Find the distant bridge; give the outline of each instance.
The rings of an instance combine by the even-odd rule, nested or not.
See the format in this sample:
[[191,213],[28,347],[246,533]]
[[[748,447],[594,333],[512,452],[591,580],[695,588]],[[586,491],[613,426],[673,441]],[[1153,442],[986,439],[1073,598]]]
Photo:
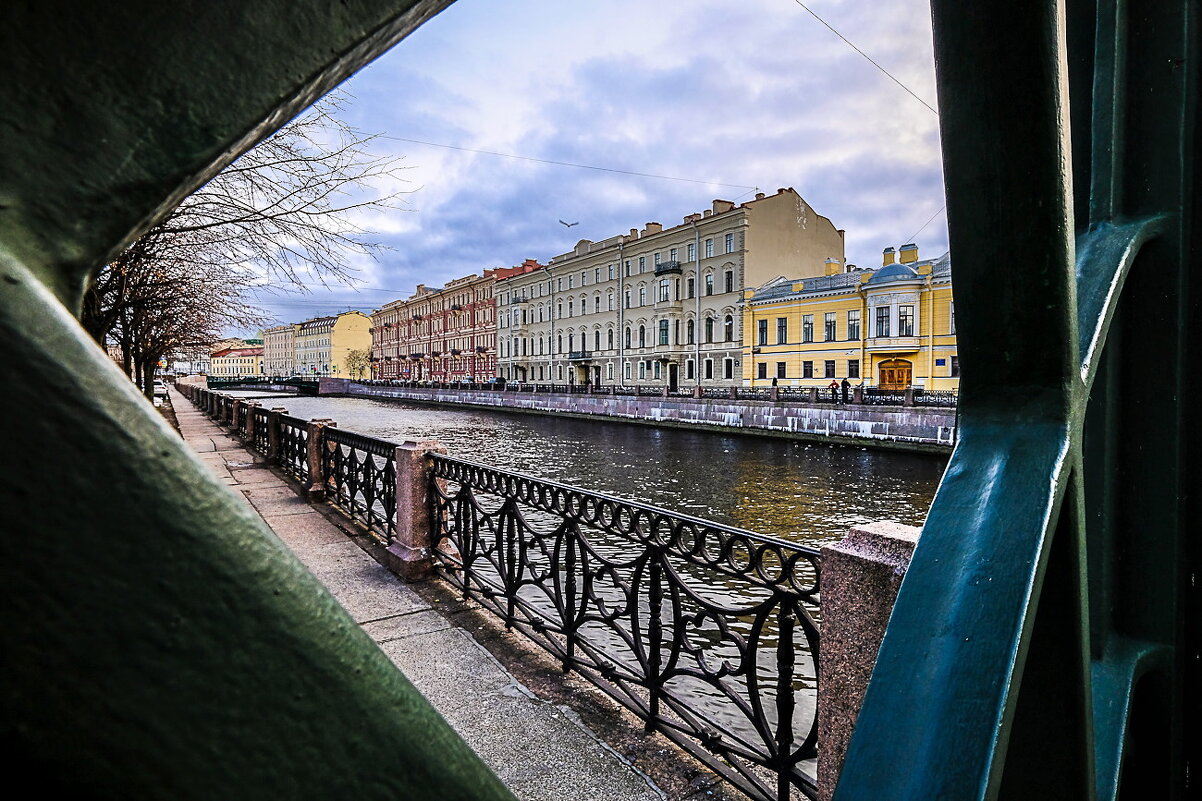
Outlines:
[[301,394],[314,395],[318,393],[319,380],[315,378],[295,377],[268,377],[264,376],[240,377],[221,377],[207,376],[207,385],[209,389],[256,389],[286,391],[295,391]]

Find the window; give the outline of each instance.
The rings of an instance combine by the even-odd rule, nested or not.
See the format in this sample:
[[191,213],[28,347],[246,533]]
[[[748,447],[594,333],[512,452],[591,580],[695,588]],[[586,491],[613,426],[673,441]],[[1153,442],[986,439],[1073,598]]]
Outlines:
[[767,363],[762,362],[757,364],[757,379],[767,379]]
[[734,251],[734,237],[733,233],[727,233],[725,236],[725,253],[730,253]]
[[665,319],[658,322],[658,345],[669,345],[669,321]]
[[661,264],[661,256],[660,252],[655,252],[653,255],[653,263],[657,266]]
[[[615,277],[615,265],[612,264],[608,266],[608,279],[612,281]],[[611,369],[612,374],[612,365],[610,365]]]
[[860,310],[849,310],[847,313],[847,340],[859,340],[861,336],[860,329]]
[[624,365],[623,375],[624,373],[624,380],[629,381],[631,378],[631,365],[628,361]]
[[653,375],[654,379],[659,380],[661,377],[661,363],[658,361],[654,361],[656,362],[651,363],[653,368]]
[[687,322],[686,326],[687,344],[694,344],[695,338],[695,321],[690,318]]
[[860,378],[860,363],[858,359],[854,359],[852,360],[848,360],[848,378]]
[[694,361],[691,359],[686,362],[686,379],[694,379]]
[[711,343],[714,341],[714,318],[708,316],[705,321],[705,343]]
[[557,282],[557,289],[562,292],[563,286],[563,279],[559,278]]
[[687,253],[686,260],[690,262],[695,261],[696,257],[696,247],[695,243],[688,243],[687,248]]
[[687,279],[687,297],[691,299],[695,297],[695,278],[691,277]]
[[641,256],[638,259],[638,268],[639,266],[638,272],[642,274],[645,270],[645,257]]
[[612,362],[607,365],[606,374],[607,380],[613,380],[614,376],[614,366]]
[[601,271],[599,267],[595,268],[594,275],[594,283],[599,283],[601,280]]
[[714,256],[714,242],[712,238],[710,238],[705,240],[705,249],[704,254],[706,258]]
[[707,274],[705,277],[705,296],[711,296],[714,294],[714,279],[712,274]]
[[724,291],[729,293],[734,291],[734,274],[732,270],[727,270],[724,274]]
[[877,307],[876,312],[876,337],[890,337],[890,311],[889,307]]
[[[628,278],[631,274],[631,260],[626,260],[624,265],[625,269],[625,274]],[[627,364],[627,372],[629,371],[629,367]],[[629,375],[626,376],[629,378]]]
[[573,301],[569,299],[568,304],[568,316],[570,319],[573,315]]
[[776,362],[776,378],[781,379],[786,378],[786,362]]
[[600,310],[600,302],[601,300],[599,294],[594,297],[594,313],[598,313]]
[[763,346],[768,345],[768,322],[766,319],[762,319],[757,322],[757,344]]
[[837,339],[836,332],[837,327],[836,318],[836,313],[832,312],[826,312],[824,319],[824,337],[825,341],[833,341]]
[[824,360],[824,378],[836,378],[835,365],[835,360]]
[[624,341],[625,345],[625,348],[630,348],[631,346],[632,329],[628,326],[625,331]]
[[556,336],[556,353],[563,353],[563,348],[562,335]]
[[723,374],[725,379],[733,379],[733,360],[729,358],[723,359]]
[[724,323],[724,341],[731,342],[734,340],[733,331],[733,315],[726,315]]
[[814,333],[813,314],[802,316],[802,341],[808,343],[814,341]]
[[788,340],[788,334],[787,317],[778,317],[776,320],[776,344],[786,344]]
[[638,376],[640,380],[644,380],[646,377],[646,362],[640,360],[638,363]]
[[600,351],[601,347],[601,332],[597,329],[594,336],[594,350]]
[[568,278],[568,288],[571,289],[573,288],[573,276],[569,275]]
[[638,337],[639,347],[642,348],[646,346],[646,329],[644,325],[640,325],[638,331]]
[[624,295],[624,305],[628,310],[631,306],[631,290],[626,288]]
[[808,379],[813,378],[813,361],[802,361],[802,378]]
[[[570,333],[569,336],[569,346],[568,348],[569,352],[575,350],[574,334]],[[583,336],[582,338],[582,347],[583,345]]]
[[950,368],[949,375],[952,377],[960,377],[960,370],[958,360],[958,356],[954,355],[950,357]]
[[909,337],[914,335],[914,307],[911,305],[903,305],[898,307],[898,336]]
[[662,279],[659,283],[658,300],[662,302],[670,300],[670,283],[668,279]]
[[612,290],[607,293],[607,311],[614,311],[614,294]]
[[713,363],[712,359],[706,359],[704,363],[704,377],[707,379],[713,379]]
[[641,284],[638,290],[639,297],[639,301],[638,305],[641,306],[646,305],[646,286]]
[[678,252],[678,248],[672,247],[674,248],[670,248],[669,255],[669,261],[673,262],[677,261]]
[[956,332],[954,302],[949,302],[949,334],[955,334]]
[[612,328],[607,331],[607,349],[612,350],[614,347],[614,332]]

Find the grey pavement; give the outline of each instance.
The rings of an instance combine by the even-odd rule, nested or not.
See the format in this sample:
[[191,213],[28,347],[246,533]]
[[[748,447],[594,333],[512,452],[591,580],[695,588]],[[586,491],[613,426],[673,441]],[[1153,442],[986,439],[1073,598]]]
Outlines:
[[667,797],[651,781],[589,730],[571,710],[537,698],[465,631],[450,623],[435,607],[364,552],[355,542],[238,441],[212,422],[172,387],[169,395],[183,438],[220,480],[253,507],[476,753],[518,798],[530,801],[558,801],[562,799],[655,800]]

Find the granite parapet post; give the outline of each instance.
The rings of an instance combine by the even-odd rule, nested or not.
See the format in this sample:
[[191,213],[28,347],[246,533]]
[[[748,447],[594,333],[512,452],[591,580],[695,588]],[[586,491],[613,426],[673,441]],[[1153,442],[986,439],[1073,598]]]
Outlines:
[[432,517],[430,490],[432,466],[430,455],[447,453],[446,446],[435,440],[407,441],[395,449],[396,497],[396,538],[387,548],[388,569],[406,581],[420,581],[430,574],[434,565],[434,530],[436,522]]
[[832,799],[846,752],[898,591],[922,529],[887,521],[854,526],[840,542],[822,548],[822,644],[819,661],[819,690],[817,703],[819,755],[817,767],[818,800],[825,801]]
[[326,477],[324,473],[324,461],[322,457],[325,447],[324,431],[326,427],[336,427],[338,423],[327,418],[309,420],[307,427],[307,451],[306,455],[308,467],[309,484],[306,490],[307,497],[313,501],[324,501],[326,496]]

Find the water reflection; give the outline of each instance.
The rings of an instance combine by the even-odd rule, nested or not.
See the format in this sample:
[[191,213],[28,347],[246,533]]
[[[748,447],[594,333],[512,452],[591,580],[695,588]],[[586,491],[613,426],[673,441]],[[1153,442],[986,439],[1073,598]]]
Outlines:
[[283,406],[301,418],[330,417],[344,429],[395,441],[436,439],[446,443],[452,455],[633,500],[799,542],[817,543],[839,538],[851,524],[887,519],[921,526],[946,463],[946,457],[807,444],[785,440],[516,413],[438,408],[395,401],[290,396],[261,401],[267,406]]

